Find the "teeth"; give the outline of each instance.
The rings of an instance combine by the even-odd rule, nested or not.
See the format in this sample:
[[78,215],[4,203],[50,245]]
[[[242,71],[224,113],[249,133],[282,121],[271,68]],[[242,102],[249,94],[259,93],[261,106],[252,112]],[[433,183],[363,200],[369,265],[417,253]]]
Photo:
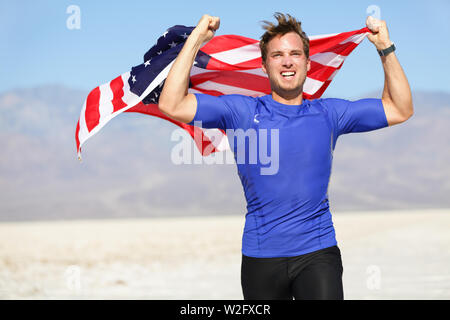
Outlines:
[[296,73],[294,72],[284,72],[283,71],[282,76],[292,76]]

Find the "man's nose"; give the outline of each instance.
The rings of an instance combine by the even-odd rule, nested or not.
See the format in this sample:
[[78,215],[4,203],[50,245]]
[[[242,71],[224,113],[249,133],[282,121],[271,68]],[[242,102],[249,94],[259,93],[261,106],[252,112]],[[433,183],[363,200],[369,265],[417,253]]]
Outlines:
[[292,67],[293,63],[292,59],[290,55],[284,55],[282,59],[282,65],[285,67]]

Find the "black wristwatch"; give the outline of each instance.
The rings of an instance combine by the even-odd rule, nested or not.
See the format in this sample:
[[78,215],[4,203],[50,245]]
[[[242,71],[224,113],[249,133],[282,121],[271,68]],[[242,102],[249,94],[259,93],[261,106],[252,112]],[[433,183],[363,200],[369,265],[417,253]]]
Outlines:
[[392,45],[389,47],[385,49],[381,50],[377,50],[378,52],[381,57],[388,55],[390,53],[395,51],[396,49],[395,45],[394,44],[393,42]]

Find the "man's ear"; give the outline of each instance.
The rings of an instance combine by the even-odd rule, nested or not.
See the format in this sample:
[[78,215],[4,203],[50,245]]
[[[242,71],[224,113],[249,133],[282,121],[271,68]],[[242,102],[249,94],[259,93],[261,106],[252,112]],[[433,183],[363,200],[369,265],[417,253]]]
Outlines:
[[307,60],[307,72],[309,72],[311,67],[311,61],[309,57]]
[[262,69],[265,74],[267,74],[266,66],[264,61],[262,61]]

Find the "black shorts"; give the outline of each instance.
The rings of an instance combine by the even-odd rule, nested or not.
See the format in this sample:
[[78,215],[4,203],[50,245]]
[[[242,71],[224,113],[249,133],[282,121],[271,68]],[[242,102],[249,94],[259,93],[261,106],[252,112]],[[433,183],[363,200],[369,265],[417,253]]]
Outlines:
[[284,299],[304,299],[311,300],[320,299],[343,300],[343,292],[342,277],[343,269],[340,251],[337,246],[333,246],[303,255],[293,257],[273,258],[258,258],[242,256],[241,275],[241,282],[244,298],[245,300]]

